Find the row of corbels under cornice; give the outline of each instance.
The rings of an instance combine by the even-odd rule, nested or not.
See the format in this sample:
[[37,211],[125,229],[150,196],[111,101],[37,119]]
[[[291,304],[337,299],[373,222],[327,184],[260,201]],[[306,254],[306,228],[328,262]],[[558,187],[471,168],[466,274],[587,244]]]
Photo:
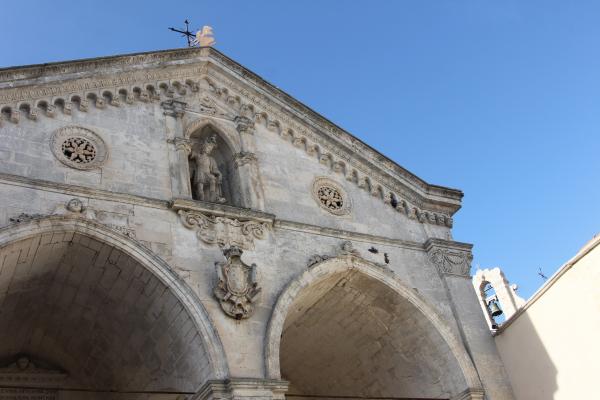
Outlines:
[[119,107],[125,104],[133,104],[137,102],[147,103],[165,98],[170,98],[184,96],[189,92],[197,92],[199,88],[198,83],[190,79],[183,80],[163,81],[152,83],[106,89],[85,91],[81,93],[72,93],[68,95],[62,95],[39,99],[32,101],[21,101],[17,103],[0,105],[0,128],[5,121],[17,124],[22,117],[35,121],[42,115],[52,118],[59,112],[70,115],[74,109],[85,113],[91,108],[104,109],[108,106]]
[[[241,117],[247,118],[255,124],[264,126],[268,130],[277,134],[284,140],[313,157],[336,173],[340,174],[343,178],[369,193],[408,218],[417,220],[422,223],[452,227],[453,223],[452,217],[444,213],[424,210],[398,195],[402,190],[387,190],[388,185],[382,185],[352,165],[350,160],[342,154],[335,154],[316,142],[306,135],[298,132],[287,124],[249,103],[244,102],[241,96],[232,93],[225,87],[220,87],[208,77],[204,77],[213,95],[232,109]],[[52,119],[59,112],[69,115],[74,111],[87,112],[93,108],[102,110],[108,107],[120,107],[138,102],[145,103],[176,98],[183,98],[190,93],[194,93],[200,91],[200,82],[189,79],[164,81],[114,88],[96,90],[28,101],[22,101],[12,105],[0,105],[0,129],[5,122],[17,124],[22,117],[36,122],[41,115]]]
[[302,150],[322,164],[339,174],[347,181],[353,183],[359,187],[411,219],[415,219],[423,223],[452,227],[453,223],[452,217],[444,213],[420,209],[407,200],[398,195],[396,191],[386,189],[386,187],[354,167],[348,159],[339,154],[334,154],[323,146],[311,140],[307,135],[299,133],[279,120],[270,116],[268,112],[259,109],[252,104],[243,102],[242,97],[231,93],[226,87],[219,87],[212,79],[206,78],[210,88],[214,95],[235,109],[239,116],[247,118],[257,124],[263,126],[268,130],[277,134],[283,139],[297,148]]

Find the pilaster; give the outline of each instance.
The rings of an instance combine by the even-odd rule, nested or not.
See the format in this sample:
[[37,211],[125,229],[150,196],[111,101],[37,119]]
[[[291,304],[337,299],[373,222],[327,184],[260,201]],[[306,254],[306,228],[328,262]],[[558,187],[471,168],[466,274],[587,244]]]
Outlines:
[[[482,314],[479,309],[478,302],[471,281],[470,273],[472,257],[472,245],[463,243],[438,239],[430,239],[424,244],[430,261],[437,269],[447,292],[454,319],[456,320],[461,339],[476,368],[487,398],[497,400],[513,400],[514,398],[508,377],[502,364],[496,362],[490,363],[489,360],[500,360],[496,346]],[[468,390],[451,400],[484,399],[483,392]]]
[[183,129],[182,118],[185,112],[186,103],[175,100],[169,100],[161,103],[165,117],[167,141],[171,146],[169,152],[171,183],[172,193],[174,198],[180,198],[191,199],[192,197],[189,167],[188,158],[191,151],[191,144],[189,139],[185,138]]
[[234,165],[238,173],[243,193],[243,198],[247,200],[250,207],[260,210],[264,210],[264,191],[258,166],[258,159],[255,153],[255,147],[254,137],[255,125],[253,121],[246,117],[242,116],[237,116],[234,120],[238,132],[240,136],[242,150],[238,153],[234,154]]

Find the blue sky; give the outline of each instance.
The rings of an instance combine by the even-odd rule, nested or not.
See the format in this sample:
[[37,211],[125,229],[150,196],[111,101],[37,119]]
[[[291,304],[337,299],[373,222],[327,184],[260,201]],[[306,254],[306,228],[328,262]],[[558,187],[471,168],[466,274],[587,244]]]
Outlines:
[[0,32],[5,47],[0,54],[1,67],[181,47],[184,41],[166,29],[190,18],[195,28],[208,24],[214,26],[217,48],[429,182],[462,189],[465,193],[463,208],[455,217],[454,239],[474,243],[474,266],[502,266],[511,282],[519,283],[521,296],[528,297],[543,283],[536,273],[539,267],[549,276],[600,230],[600,165],[600,1],[511,0],[315,1],[77,1],[32,1],[5,9]]

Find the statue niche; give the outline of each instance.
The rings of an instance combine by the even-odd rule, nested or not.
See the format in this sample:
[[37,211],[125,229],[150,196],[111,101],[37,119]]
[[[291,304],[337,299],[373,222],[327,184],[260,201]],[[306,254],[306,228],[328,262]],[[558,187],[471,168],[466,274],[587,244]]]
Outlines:
[[189,163],[192,194],[192,199],[197,200],[211,202],[232,204],[236,203],[231,186],[234,180],[231,172],[232,168],[232,157],[228,147],[217,134],[214,133],[211,127],[207,126],[197,136],[193,135],[190,137],[192,148],[189,158]]

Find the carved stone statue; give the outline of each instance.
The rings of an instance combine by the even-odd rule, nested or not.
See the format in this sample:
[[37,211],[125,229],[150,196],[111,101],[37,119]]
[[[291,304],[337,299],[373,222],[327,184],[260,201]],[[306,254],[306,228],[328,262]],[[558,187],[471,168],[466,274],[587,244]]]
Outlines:
[[245,319],[252,315],[254,308],[254,303],[262,289],[258,287],[256,272],[257,264],[247,265],[240,259],[243,252],[240,248],[233,246],[222,251],[228,261],[215,263],[219,280],[214,290],[214,294],[220,302],[222,308],[226,314],[236,319]]
[[194,192],[194,198],[198,200],[223,203],[227,200],[222,195],[222,173],[219,171],[216,160],[210,155],[217,145],[216,140],[216,134],[205,139],[197,148],[193,150],[190,156],[192,163],[192,189]]

